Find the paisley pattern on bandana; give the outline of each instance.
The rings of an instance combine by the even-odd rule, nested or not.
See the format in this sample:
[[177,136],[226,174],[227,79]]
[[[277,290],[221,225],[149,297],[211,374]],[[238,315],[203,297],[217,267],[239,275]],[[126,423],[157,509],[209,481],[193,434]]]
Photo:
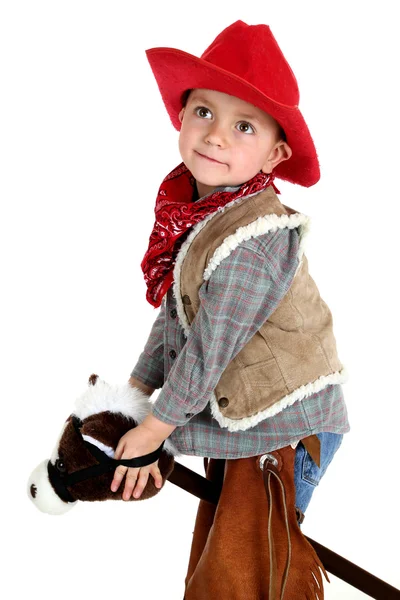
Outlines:
[[155,222],[149,240],[149,246],[140,265],[142,269],[147,287],[146,298],[148,302],[156,308],[160,306],[163,297],[173,283],[173,270],[177,254],[191,227],[219,208],[236,199],[261,191],[271,184],[276,193],[280,193],[273,182],[274,173],[266,174],[260,171],[250,180],[241,185],[237,191],[216,191],[197,201],[193,201],[196,190],[196,183],[192,174],[183,162],[167,175],[160,186],[156,200],[155,211]]

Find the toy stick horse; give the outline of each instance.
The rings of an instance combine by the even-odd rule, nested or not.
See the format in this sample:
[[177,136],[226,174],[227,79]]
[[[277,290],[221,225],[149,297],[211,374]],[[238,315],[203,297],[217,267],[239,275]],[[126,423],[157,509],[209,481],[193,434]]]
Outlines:
[[87,390],[77,399],[73,413],[66,420],[50,459],[39,464],[30,475],[27,488],[28,495],[40,511],[50,514],[61,514],[66,512],[80,500],[87,501],[122,499],[123,486],[116,492],[112,492],[110,488],[115,469],[119,465],[131,467],[142,467],[158,460],[158,466],[164,483],[160,489],[155,486],[153,478],[149,477],[147,484],[139,498],[129,498],[134,501],[147,499],[157,494],[174,468],[174,456],[179,454],[172,442],[167,438],[156,451],[138,458],[117,460],[113,458],[120,438],[129,430],[141,423],[150,411],[149,397],[140,389],[132,387],[129,383],[111,386],[94,374],[89,377]]
[[[312,547],[298,529],[293,499],[290,516],[292,522],[290,529],[287,518],[281,519],[286,510],[286,503],[280,507],[280,488],[271,492],[271,482],[267,482],[268,473],[278,471],[269,460],[264,461],[270,466],[263,468],[267,497],[262,493],[257,501],[273,507],[279,506],[272,528],[264,510],[258,510],[249,496],[244,503],[239,488],[252,489],[263,487],[260,468],[242,469],[251,458],[240,461],[227,461],[224,482],[217,506],[204,501],[200,503],[196,524],[185,597],[200,600],[215,597],[214,591],[222,592],[224,598],[230,597],[230,586],[233,582],[239,591],[244,584],[248,594],[248,582],[243,579],[246,571],[250,577],[257,572],[257,587],[259,581],[270,590],[269,598],[281,597],[284,587],[301,592],[298,597],[323,598],[322,580],[317,567],[324,568]],[[174,457],[179,452],[168,438],[155,452],[134,459],[114,460],[115,450],[121,437],[130,429],[142,422],[150,410],[149,398],[145,393],[127,383],[111,386],[92,374],[88,382],[88,388],[76,401],[74,411],[65,422],[51,458],[40,463],[31,474],[28,481],[28,494],[39,510],[51,514],[63,514],[80,500],[91,501],[122,498],[122,486],[115,494],[110,488],[115,469],[120,464],[133,467],[145,466],[157,460],[163,483],[171,474],[171,481],[184,487],[185,478],[181,472],[174,473]],[[220,515],[198,565],[194,565],[193,556],[197,554],[198,539],[203,539],[204,525],[202,516],[204,511],[211,514],[216,511]],[[235,555],[243,542],[243,531],[237,526],[238,522],[249,522],[245,555],[254,565],[241,571],[245,557],[243,552],[233,561],[227,557]],[[254,532],[251,526],[252,518],[250,513],[259,514],[265,522],[257,524],[257,530],[265,530],[255,546],[250,542]],[[210,566],[223,547],[222,564],[225,564],[226,582]],[[139,499],[148,499],[161,491],[150,477]],[[290,560],[291,550],[296,550],[297,562]],[[301,564],[309,571],[307,578],[301,572]],[[239,470],[237,483],[232,470]],[[289,563],[284,560],[289,549]],[[266,566],[272,561],[269,575]],[[274,458],[275,453],[264,456]],[[277,464],[283,457],[277,456]]]
[[[245,472],[248,477],[260,472],[265,485],[265,511],[255,511],[251,504],[240,502],[232,508],[232,500],[227,506],[226,497],[235,498],[245,485],[241,476],[237,489],[231,489],[234,484],[233,471],[240,466],[238,461],[227,461],[220,459],[205,459],[207,480],[174,460],[179,453],[170,439],[166,439],[156,451],[144,456],[129,460],[115,460],[113,457],[120,438],[130,429],[142,422],[150,410],[149,398],[145,393],[129,384],[110,386],[96,375],[90,375],[88,389],[77,399],[74,411],[66,420],[50,459],[39,464],[29,477],[27,489],[28,496],[41,511],[51,514],[63,514],[80,500],[92,501],[122,498],[123,485],[118,492],[111,492],[110,487],[115,468],[120,464],[135,467],[145,466],[157,460],[164,484],[166,479],[201,499],[196,520],[194,541],[186,581],[185,598],[202,598],[196,588],[198,582],[206,599],[211,597],[205,587],[214,585],[210,578],[215,570],[206,564],[213,564],[215,553],[209,549],[215,543],[226,552],[230,550],[230,561],[225,561],[224,576],[218,580],[218,589],[221,593],[221,582],[232,582],[237,575],[242,579],[243,554],[237,553],[237,548],[245,548],[243,536],[234,539],[240,521],[250,523],[251,512],[261,515],[269,521],[262,526],[257,522],[256,531],[267,530],[268,552],[261,561],[262,575],[259,580],[268,582],[270,600],[281,598],[324,598],[321,575],[316,569],[317,565],[329,582],[322,560],[327,570],[374,598],[399,598],[398,590],[301,533],[296,524],[297,517],[294,504],[294,484],[289,475],[293,469],[293,453],[289,447],[257,457],[254,468]],[[139,498],[129,498],[134,501],[150,498],[160,491],[149,477],[147,484]],[[257,543],[253,563],[257,566],[260,562],[261,546]],[[248,586],[244,581],[246,598],[252,597]],[[307,548],[307,540],[318,554]],[[289,520],[291,535],[286,536]],[[254,543],[247,546],[254,551]],[[236,555],[239,563],[231,560]],[[213,521],[216,526],[209,532]],[[271,523],[271,510],[275,513]],[[207,541],[204,549],[199,547]],[[220,518],[215,519],[217,510]],[[310,584],[311,571],[313,579]]]

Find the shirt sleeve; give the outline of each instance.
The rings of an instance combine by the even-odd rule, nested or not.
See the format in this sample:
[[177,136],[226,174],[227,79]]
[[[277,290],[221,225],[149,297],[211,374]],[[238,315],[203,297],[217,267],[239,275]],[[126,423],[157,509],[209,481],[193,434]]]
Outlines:
[[152,326],[149,336],[142,352],[136,364],[131,373],[131,376],[137,378],[145,384],[157,389],[162,387],[164,382],[164,336],[165,314],[165,301],[163,301],[157,316]]
[[241,243],[215,269],[208,281],[204,281],[199,290],[200,305],[193,321],[183,348],[177,357],[152,408],[153,415],[165,423],[181,426],[205,408],[225,368],[275,310],[289,289],[298,265],[299,234],[296,228],[285,228],[273,231]]

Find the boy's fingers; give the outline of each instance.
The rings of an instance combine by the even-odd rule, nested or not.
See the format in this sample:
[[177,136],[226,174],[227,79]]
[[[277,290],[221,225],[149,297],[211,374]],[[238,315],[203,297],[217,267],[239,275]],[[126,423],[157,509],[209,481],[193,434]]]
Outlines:
[[122,465],[119,465],[116,469],[114,473],[113,482],[112,480],[111,489],[113,491],[117,491],[122,480],[125,474],[128,469],[129,468]]
[[134,490],[132,495],[136,498],[139,498],[143,490],[146,486],[148,479],[149,474],[149,470],[144,468],[142,468]]
[[131,496],[137,480],[138,478],[138,474],[140,470],[139,468],[127,468],[127,471],[124,491],[123,494],[123,499],[128,501]]
[[156,486],[157,487],[159,488],[163,486],[162,485],[163,479],[160,471],[158,467],[154,467],[151,472],[152,475]]
[[114,458],[118,460],[121,458],[123,451],[123,444],[118,444],[114,454]]
[[147,484],[150,472],[158,489],[161,488],[163,481],[161,473],[157,465],[154,464],[139,468],[130,468],[120,465],[116,468],[111,486],[111,491],[117,491],[122,480],[126,474],[125,484],[123,494],[123,499],[128,501],[131,496],[137,498],[140,496]]

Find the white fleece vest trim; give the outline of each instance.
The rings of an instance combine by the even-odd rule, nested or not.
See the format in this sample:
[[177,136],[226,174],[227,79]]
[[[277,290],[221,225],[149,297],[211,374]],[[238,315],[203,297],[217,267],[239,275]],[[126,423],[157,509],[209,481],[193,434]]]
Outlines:
[[[304,241],[310,230],[311,219],[307,215],[300,213],[289,215],[283,215],[269,214],[258,218],[245,226],[239,227],[235,232],[224,239],[221,245],[217,247],[203,274],[203,279],[208,280],[221,261],[228,256],[240,243],[253,237],[257,237],[269,231],[275,231],[279,228],[299,228],[299,237],[300,237],[298,254],[299,262],[295,273],[295,277],[301,267],[305,244]],[[219,208],[214,212],[195,225],[181,247],[176,258],[173,274],[174,281],[172,289],[176,302],[177,311],[180,323],[187,337],[190,327],[183,305],[180,289],[180,279],[182,264],[185,257],[193,240],[207,223],[220,212],[224,212],[229,207],[259,193],[237,199]]]
[[299,234],[300,240],[298,256],[300,262],[304,251],[304,234],[307,230],[307,225],[309,222],[309,217],[300,213],[290,215],[283,215],[269,214],[258,218],[254,221],[245,226],[239,227],[234,234],[227,236],[221,245],[216,249],[205,270],[203,276],[204,280],[208,280],[213,272],[224,258],[226,258],[240,243],[253,237],[257,237],[271,231],[275,231],[279,228],[287,228],[291,229],[299,227]]
[[232,432],[249,429],[268,417],[272,417],[287,407],[321,390],[327,386],[333,384],[345,383],[349,378],[349,374],[347,369],[342,363],[342,370],[326,376],[322,376],[313,382],[301,386],[268,408],[254,415],[240,419],[231,419],[223,415],[220,410],[215,393],[213,392],[210,402],[212,416],[216,419],[220,426],[226,428]]

